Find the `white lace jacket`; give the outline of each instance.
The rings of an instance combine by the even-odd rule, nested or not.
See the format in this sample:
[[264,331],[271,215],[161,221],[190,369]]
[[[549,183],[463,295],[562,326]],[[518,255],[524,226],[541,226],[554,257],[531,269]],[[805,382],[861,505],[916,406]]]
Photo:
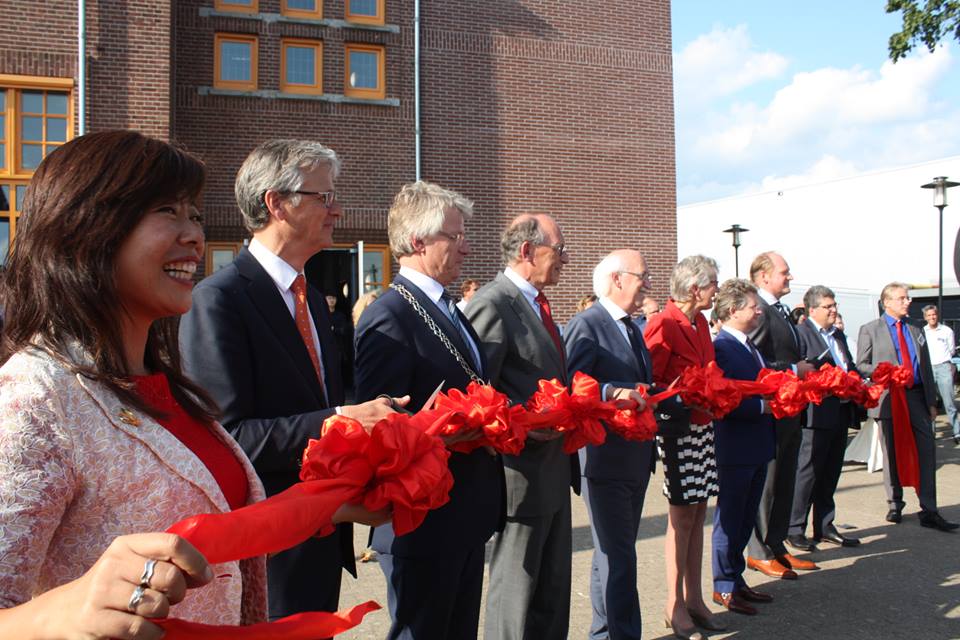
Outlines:
[[[120,400],[105,387],[70,372],[50,356],[37,351],[15,353],[0,369],[0,607],[10,607],[81,576],[91,567],[115,537],[126,534],[162,531],[179,520],[196,514],[228,511],[229,506],[212,474],[188,448],[149,416],[122,406]],[[215,565],[213,583],[189,591],[185,600],[172,608],[170,616],[212,624],[245,624],[266,619],[265,559],[258,559]],[[264,499],[263,488],[245,454],[218,424],[214,432],[235,454],[247,472],[250,502]]]

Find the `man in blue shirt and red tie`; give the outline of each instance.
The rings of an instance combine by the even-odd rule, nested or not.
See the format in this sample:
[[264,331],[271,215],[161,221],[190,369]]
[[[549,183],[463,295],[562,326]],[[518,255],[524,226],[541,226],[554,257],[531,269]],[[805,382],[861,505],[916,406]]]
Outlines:
[[[879,363],[909,364],[913,371],[913,383],[907,387],[906,394],[911,430],[916,445],[919,470],[917,493],[921,509],[919,516],[921,526],[946,531],[957,529],[958,525],[945,520],[938,511],[936,497],[936,467],[935,446],[931,423],[936,416],[936,389],[926,340],[922,329],[910,323],[907,317],[910,301],[906,284],[894,282],[884,287],[879,298],[885,312],[880,318],[861,327],[858,340],[857,368],[863,376],[870,376]],[[885,462],[883,471],[889,509],[885,519],[896,524],[901,521],[904,506],[903,489],[898,475],[894,439],[893,415],[889,393],[884,393],[878,406],[870,410],[868,415],[878,420],[883,434],[881,441]]]

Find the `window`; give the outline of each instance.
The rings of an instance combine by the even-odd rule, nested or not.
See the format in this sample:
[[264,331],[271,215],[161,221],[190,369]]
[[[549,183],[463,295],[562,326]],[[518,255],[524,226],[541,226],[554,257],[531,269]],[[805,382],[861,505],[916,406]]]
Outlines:
[[310,94],[322,94],[322,43],[318,41],[283,38],[281,42],[281,91],[289,93]]
[[227,11],[249,13],[256,13],[258,10],[258,0],[215,0],[215,9],[221,11]]
[[73,136],[73,107],[71,95],[74,80],[67,78],[49,78],[0,74],[0,263],[5,263],[11,239],[15,237],[17,224],[29,179],[44,157]]
[[205,275],[209,275],[230,264],[238,254],[240,249],[240,243],[234,242],[207,242],[205,252]]
[[344,92],[346,96],[371,99],[383,99],[385,95],[385,81],[384,77],[385,53],[383,46],[375,45],[347,44],[345,54],[345,85]]
[[365,244],[363,254],[363,290],[360,294],[372,291],[384,291],[391,281],[389,247],[382,245]]
[[322,0],[281,0],[281,13],[286,16],[313,19],[322,19]]
[[346,0],[345,13],[345,20],[353,22],[371,24],[384,24],[385,20],[384,15],[384,0]]
[[215,72],[214,87],[221,88],[243,90],[257,90],[257,48],[258,44],[256,36],[235,34],[215,34]]

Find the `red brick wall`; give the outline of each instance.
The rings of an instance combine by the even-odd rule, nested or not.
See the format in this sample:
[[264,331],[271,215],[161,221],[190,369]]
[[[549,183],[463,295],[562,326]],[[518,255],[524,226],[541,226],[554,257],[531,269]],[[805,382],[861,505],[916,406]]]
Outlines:
[[[90,0],[86,3],[87,69],[87,131],[121,128],[137,129],[147,134],[162,138],[169,137],[170,102],[170,2],[152,0],[100,1]],[[77,78],[77,1],[3,0],[0,24],[0,73],[9,74]]]

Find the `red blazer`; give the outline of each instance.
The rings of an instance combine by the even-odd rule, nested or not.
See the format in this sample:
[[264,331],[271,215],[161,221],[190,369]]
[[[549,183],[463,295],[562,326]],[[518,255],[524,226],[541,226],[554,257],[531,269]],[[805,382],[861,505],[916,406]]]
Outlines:
[[[664,310],[648,320],[644,332],[644,339],[652,358],[654,383],[659,386],[666,386],[673,382],[688,366],[704,366],[715,359],[715,353],[708,324],[702,313],[697,313],[695,329],[684,313],[676,305],[673,300],[668,300]],[[712,418],[709,414],[697,411],[691,411],[691,422],[700,425],[710,422]]]

